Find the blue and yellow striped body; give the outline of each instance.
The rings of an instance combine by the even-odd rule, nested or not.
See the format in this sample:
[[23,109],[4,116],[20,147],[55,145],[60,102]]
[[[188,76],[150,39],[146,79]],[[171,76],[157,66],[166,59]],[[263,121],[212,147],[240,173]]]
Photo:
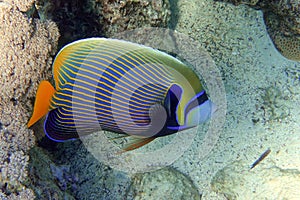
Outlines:
[[99,38],[91,38],[77,41],[66,46],[58,54],[53,65],[53,73],[55,84],[55,91],[50,100],[49,112],[45,121],[45,132],[52,139],[56,141],[63,141],[75,138],[99,130],[106,130],[118,133],[152,137],[158,137],[174,133],[184,129],[191,128],[204,121],[209,117],[212,111],[212,105],[201,85],[198,76],[189,68],[181,62],[165,53],[148,47],[120,40]]

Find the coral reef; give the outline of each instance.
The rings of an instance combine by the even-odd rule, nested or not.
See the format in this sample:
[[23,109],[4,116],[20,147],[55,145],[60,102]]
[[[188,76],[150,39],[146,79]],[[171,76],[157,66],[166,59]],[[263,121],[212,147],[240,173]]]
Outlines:
[[[282,7],[275,8],[279,13],[274,14],[275,11],[271,12],[264,12],[264,20],[266,24],[268,32],[272,40],[276,47],[281,53],[282,55],[291,60],[300,61],[300,6],[300,2],[299,0],[297,15],[295,13],[287,12],[281,12]],[[286,11],[290,10],[286,8]],[[296,10],[291,8],[289,9]]]
[[261,9],[264,14],[264,20],[267,27],[268,32],[272,40],[276,47],[286,58],[297,61],[300,61],[300,1],[298,0],[293,1],[285,0],[281,1],[275,0],[264,0],[260,1],[256,0],[222,0],[226,2],[230,2],[236,5],[245,4],[250,6],[256,9]]
[[0,175],[1,198],[6,199],[33,199],[34,195],[32,191],[26,188],[24,184],[27,178],[28,151],[35,143],[35,139],[32,130],[28,130],[26,126],[29,116],[28,109],[32,110],[32,105],[30,99],[34,96],[39,80],[50,76],[50,70],[51,56],[56,50],[58,35],[58,30],[53,22],[48,21],[42,22],[28,18],[25,14],[21,12],[31,7],[32,1],[8,1],[6,2],[0,2],[0,22],[1,26],[0,33],[0,70],[1,74],[0,83],[0,141],[1,145],[0,156],[0,167],[1,177]]
[[127,194],[127,199],[145,200],[148,199],[201,199],[201,195],[190,179],[188,179],[185,175],[174,169],[170,168],[166,168],[152,172],[149,172],[141,174],[137,174],[133,179],[133,182],[130,187]]
[[16,6],[20,12],[21,11],[24,12],[31,8],[31,7],[33,4],[35,0],[16,0],[18,1],[14,0],[4,0],[4,2],[8,3],[8,4]]
[[14,193],[8,196],[8,197],[4,194],[0,192],[0,199],[3,200],[17,200],[15,199],[22,200],[32,200],[34,196],[33,191],[29,189],[25,189],[21,191],[17,194],[14,194]]
[[[102,25],[107,35],[120,31],[141,26],[165,26],[169,17],[168,1],[159,0],[151,1],[102,1],[90,0],[86,2],[72,1],[35,1],[31,0],[21,1],[8,0],[0,3],[0,18],[1,22],[0,37],[0,69],[1,73],[0,84],[0,136],[1,142],[0,161],[0,183],[1,191],[0,195],[1,199],[34,199],[34,194],[39,199],[49,198],[53,199],[74,198],[68,193],[73,193],[79,198],[84,198],[92,193],[97,198],[107,197],[112,198],[119,193],[125,192],[123,185],[129,184],[129,179],[120,173],[101,165],[96,160],[93,166],[94,171],[81,164],[71,159],[76,165],[57,165],[51,161],[51,157],[47,156],[42,150],[35,146],[35,137],[32,130],[27,129],[26,125],[32,108],[34,95],[40,80],[51,78],[51,69],[52,57],[56,52],[59,35],[57,25],[49,20],[53,19],[58,25],[63,36],[60,40],[61,45],[79,38],[95,36],[101,36],[103,32]],[[73,176],[73,171],[83,171],[77,176]],[[31,147],[35,147],[30,151],[31,160],[27,153]],[[93,174],[98,170],[99,177]],[[123,179],[126,184],[120,184]],[[99,192],[99,186],[104,190]]]
[[[30,152],[31,159],[29,165],[30,180],[28,184],[35,192],[37,198],[47,199],[49,198],[62,199],[66,197],[80,199],[121,199],[125,195],[127,187],[131,184],[131,179],[124,173],[112,169],[100,163],[87,152],[82,143],[76,141],[71,143],[59,144],[58,150],[52,153],[50,148],[48,149],[51,155],[46,155],[46,153],[36,147]],[[31,14],[37,12],[36,18],[44,22],[50,19],[56,22],[62,35],[59,42],[62,45],[75,39],[103,35],[109,36],[113,33],[129,29],[145,26],[166,26],[169,16],[168,1],[157,0],[155,1],[140,1],[136,0],[120,1],[98,1],[94,0],[84,1],[59,1],[51,2],[39,0],[34,2],[36,11],[31,11]],[[36,132],[44,132],[38,128],[37,128]],[[41,144],[40,140],[38,139],[39,144]]]
[[35,13],[35,17],[40,19],[43,21],[47,20],[51,20],[55,22],[60,30],[61,36],[59,40],[59,48],[66,44],[78,39],[103,36],[102,25],[99,21],[99,14],[95,12],[95,9],[98,9],[98,7],[93,7],[96,1],[94,0],[94,4],[90,3],[93,1],[85,0],[80,1],[66,0],[63,1],[59,0],[55,1],[41,0],[37,0],[34,5],[34,9],[31,13]]
[[42,23],[40,21],[28,18],[16,8],[6,3],[1,3],[1,24],[0,35],[1,44],[0,42],[1,59],[0,63],[1,67],[0,90],[2,101],[7,101],[11,100],[16,101],[20,101],[22,98],[26,101],[28,97],[33,97],[36,91],[39,80],[49,78],[50,76],[50,68],[52,61],[50,56],[54,54],[56,50],[56,42],[58,39],[58,31],[54,22],[46,21]]

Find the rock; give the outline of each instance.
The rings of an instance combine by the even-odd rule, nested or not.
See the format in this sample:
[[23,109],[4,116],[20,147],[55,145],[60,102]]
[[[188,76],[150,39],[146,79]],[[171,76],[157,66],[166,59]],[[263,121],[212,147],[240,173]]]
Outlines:
[[70,193],[73,191],[72,184],[75,183],[72,174],[68,169],[68,167],[64,165],[60,166],[54,163],[51,159],[49,153],[43,149],[39,147],[33,147],[30,151],[30,155],[31,159],[29,163],[28,168],[30,180],[26,182],[27,187],[31,188],[34,192],[37,199],[56,199],[54,200],[65,199],[71,200],[75,199]]
[[187,199],[201,200],[201,195],[193,183],[188,177],[176,170],[172,168],[166,168],[159,170],[136,175],[133,179],[133,182],[130,187],[127,194],[127,199],[143,200],[154,199],[170,199],[174,200]]
[[[238,199],[245,197],[248,199],[296,199],[300,196],[300,192],[298,188],[300,188],[300,172],[295,169],[285,169],[274,166],[261,163],[255,168],[249,171],[249,166],[245,166],[239,161],[235,161],[217,172],[213,178],[211,182],[211,186],[214,191],[218,193],[222,193],[226,198],[231,200]],[[250,187],[253,190],[249,190]]]
[[106,35],[110,36],[114,33],[118,33],[127,30],[131,30],[136,28],[149,26],[156,27],[166,27],[170,15],[169,6],[169,1],[165,0],[131,0],[115,1],[105,0],[101,2],[101,9],[97,11],[103,14],[100,19],[102,22]]
[[93,155],[87,151],[86,147],[79,141],[72,141],[72,143],[63,143],[58,146],[55,152],[55,156],[54,160],[58,161],[63,164],[52,168],[52,172],[56,179],[58,185],[63,192],[64,189],[62,184],[66,184],[69,192],[77,199],[123,199],[126,193],[126,188],[128,188],[131,183],[131,179],[126,173],[119,171],[113,169],[101,163],[93,157]]
[[44,20],[47,19],[51,19],[56,22],[61,32],[62,37],[60,43],[65,44],[80,38],[95,37],[103,36],[110,37],[115,33],[118,33],[126,30],[130,30],[141,27],[166,27],[170,17],[169,0],[100,0],[102,1],[96,0],[74,1],[70,0],[64,1],[55,1],[37,0],[35,4],[40,18]]

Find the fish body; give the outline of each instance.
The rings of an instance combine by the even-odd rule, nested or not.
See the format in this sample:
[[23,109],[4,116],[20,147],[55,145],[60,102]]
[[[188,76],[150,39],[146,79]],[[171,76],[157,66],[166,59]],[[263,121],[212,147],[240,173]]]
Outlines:
[[37,92],[33,115],[28,123],[28,128],[45,115],[44,130],[47,136],[54,141],[65,141],[100,130],[106,130],[122,134],[127,134],[144,138],[155,138],[175,133],[179,131],[194,127],[208,119],[215,110],[213,103],[209,100],[195,72],[177,59],[163,52],[141,45],[121,40],[100,38],[90,38],[74,42],[61,49],[54,60],[53,67],[54,87],[47,81],[42,81]]

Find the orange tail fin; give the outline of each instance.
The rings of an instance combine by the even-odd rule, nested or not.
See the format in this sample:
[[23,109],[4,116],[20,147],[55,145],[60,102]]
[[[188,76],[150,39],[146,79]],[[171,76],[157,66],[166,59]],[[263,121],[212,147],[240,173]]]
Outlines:
[[45,115],[48,113],[50,104],[50,101],[55,91],[54,87],[47,81],[42,81],[39,86],[37,91],[36,96],[33,113],[27,125],[28,129],[30,127]]

